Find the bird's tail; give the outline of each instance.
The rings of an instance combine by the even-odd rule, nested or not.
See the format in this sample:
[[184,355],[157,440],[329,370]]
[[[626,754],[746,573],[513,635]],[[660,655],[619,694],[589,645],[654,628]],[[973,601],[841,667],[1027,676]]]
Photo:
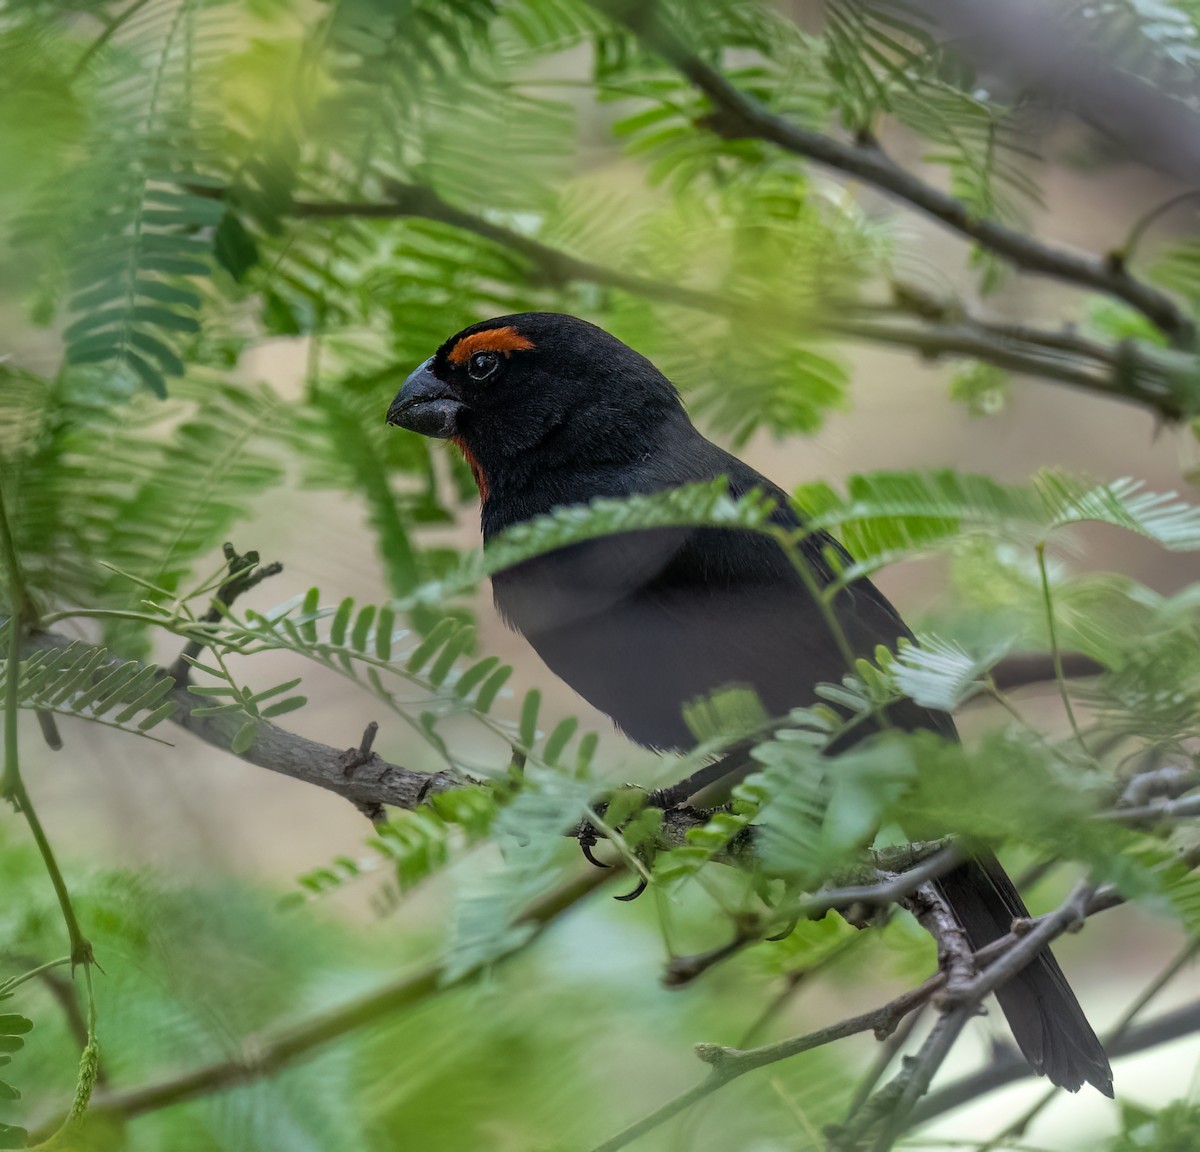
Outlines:
[[[1107,1056],[1054,957],[1047,947],[1025,968],[995,993],[1021,1052],[1038,1073],[1046,1075],[1052,1083],[1074,1093],[1087,1082],[1110,1098],[1113,1094],[1111,1070]],[[964,863],[936,883],[976,951],[1008,933],[1013,920],[1030,915],[1018,892],[996,858],[989,854]]]

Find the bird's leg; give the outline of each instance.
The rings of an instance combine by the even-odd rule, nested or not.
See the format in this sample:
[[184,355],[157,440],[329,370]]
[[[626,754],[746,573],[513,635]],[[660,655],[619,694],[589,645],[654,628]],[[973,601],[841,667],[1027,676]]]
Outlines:
[[646,802],[647,806],[665,810],[681,806],[687,800],[731,777],[728,787],[723,786],[718,791],[725,794],[706,801],[702,798],[697,806],[707,808],[728,799],[727,791],[746,774],[751,761],[749,755],[753,741],[741,741],[731,747],[722,755],[684,779],[664,788],[649,792]]

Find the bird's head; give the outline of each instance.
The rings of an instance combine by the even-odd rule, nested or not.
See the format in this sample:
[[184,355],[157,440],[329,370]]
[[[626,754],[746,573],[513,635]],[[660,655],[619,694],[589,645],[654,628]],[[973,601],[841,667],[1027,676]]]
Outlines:
[[676,390],[651,362],[599,327],[570,315],[551,313],[521,313],[476,323],[451,337],[409,376],[388,410],[387,422],[428,436],[453,440],[464,451],[486,500],[489,485],[502,477],[601,459],[624,460],[642,452],[662,420],[683,412]]

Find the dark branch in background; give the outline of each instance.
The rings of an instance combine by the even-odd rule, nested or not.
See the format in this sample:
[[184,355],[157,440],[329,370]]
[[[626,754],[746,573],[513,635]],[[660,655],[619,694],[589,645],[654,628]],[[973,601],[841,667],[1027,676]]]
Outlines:
[[[1010,371],[1050,380],[1147,407],[1167,419],[1176,421],[1200,406],[1190,357],[1128,341],[1114,345],[1066,331],[1045,330],[1026,325],[992,323],[972,317],[953,302],[937,301],[905,284],[897,293],[897,305],[881,313],[852,303],[827,315],[816,312],[807,318],[839,335],[913,350],[929,360],[959,356],[986,362]],[[293,202],[290,212],[300,218],[426,219],[472,233],[517,253],[530,263],[534,280],[559,289],[574,283],[586,283],[749,323],[791,325],[804,316],[795,309],[763,301],[746,301],[625,272],[578,258],[445,201],[430,187],[389,181],[387,202]]]
[[[992,1057],[987,1067],[930,1094],[914,1108],[910,1120],[910,1127],[922,1125],[979,1097],[1018,1081],[1036,1075],[1022,1055],[1012,1048]],[[1200,1031],[1200,1000],[1167,1013],[1155,1020],[1129,1028],[1122,1037],[1105,1047],[1111,1060],[1159,1046]]]
[[441,223],[472,233],[515,252],[530,262],[541,282],[551,287],[562,288],[574,282],[588,282],[694,309],[727,314],[736,310],[737,305],[717,294],[688,288],[594,264],[574,257],[514,230],[494,223],[481,216],[456,207],[443,199],[430,187],[388,180],[385,190],[389,198],[385,203],[330,203],[297,201],[292,204],[291,214],[303,218],[332,218],[351,217],[385,219],[419,218]]
[[[1186,967],[1193,961],[1200,948],[1200,938],[1191,938],[1157,977],[1140,991],[1118,1021],[1109,1031],[1103,1040],[1106,1050],[1111,1050],[1123,1038],[1149,1003]],[[979,1152],[988,1152],[1023,1136],[1030,1126],[1059,1095],[1061,1090],[1057,1086],[1053,1086],[992,1139],[988,1145],[980,1148]]]
[[931,24],[987,77],[987,88],[1005,103],[1032,102],[1051,113],[1069,111],[1110,139],[1122,154],[1191,184],[1200,179],[1200,116],[1188,100],[1179,99],[1136,73],[1118,50],[1108,56],[1081,34],[1087,21],[1084,6],[1046,4],[1043,0],[1007,0],[1002,4],[965,4],[958,0],[918,0],[917,7],[927,13]]
[[924,181],[890,159],[877,145],[846,143],[791,122],[775,114],[731,84],[726,77],[690,51],[675,31],[667,26],[656,3],[639,0],[587,0],[592,7],[634,32],[647,46],[668,61],[711,101],[715,112],[705,121],[708,128],[729,139],[756,138],[859,179],[919,210],[986,248],[1018,269],[1095,290],[1119,298],[1143,314],[1179,348],[1193,349],[1195,335],[1193,321],[1171,298],[1132,276],[1118,257],[1102,258],[1056,247],[998,223],[972,214],[962,202]]
[[[1005,692],[1035,684],[1052,682],[1056,678],[1053,657],[1048,653],[1017,653],[1004,658],[992,670],[990,676],[992,682],[999,691]],[[1068,652],[1061,655],[1062,672],[1068,678],[1086,678],[1100,675],[1105,670],[1103,666],[1089,657],[1078,653]]]

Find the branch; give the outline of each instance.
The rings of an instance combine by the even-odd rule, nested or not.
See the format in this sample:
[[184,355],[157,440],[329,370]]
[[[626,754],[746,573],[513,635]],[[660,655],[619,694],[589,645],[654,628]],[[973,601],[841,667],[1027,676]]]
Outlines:
[[928,884],[920,888],[907,903],[938,944],[940,990],[935,1001],[942,1008],[941,1014],[915,1057],[905,1061],[899,1074],[890,1083],[866,1097],[857,1110],[850,1111],[847,1124],[830,1132],[830,1148],[860,1149],[868,1132],[878,1128],[875,1152],[888,1152],[915,1103],[925,1094],[933,1077],[970,1019],[981,1011],[982,996],[976,999],[969,993],[979,967],[965,933],[950,905],[934,885]]
[[[238,755],[243,761],[333,792],[361,808],[384,805],[411,810],[436,793],[456,788],[472,781],[448,772],[420,772],[391,762],[373,752],[363,758],[360,747],[348,749],[334,747],[296,735],[266,720],[259,720],[254,744]],[[195,717],[191,711],[206,702],[188,691],[185,684],[178,683],[163,699],[178,704],[171,721],[214,747],[231,754],[233,740],[247,718],[240,712]],[[43,632],[27,637],[26,648],[66,647],[71,641],[55,633]],[[7,619],[0,614],[0,627]]]
[[[748,1050],[740,1050],[711,1045],[697,1045],[697,1055],[714,1069],[707,1079],[663,1105],[591,1151],[616,1152],[745,1073],[851,1035],[874,1030],[877,1040],[887,1039],[909,1013],[941,994],[944,1008],[952,1012],[961,1009],[974,1016],[983,998],[1026,965],[1049,941],[1084,918],[1103,912],[1122,903],[1121,897],[1107,885],[1089,897],[1079,889],[1055,912],[1023,922],[1018,933],[1011,932],[968,957],[954,944],[956,967],[968,962],[983,972],[951,989],[946,967],[878,1009],[803,1036]],[[927,1059],[933,1060],[951,1029],[948,1025]],[[1034,1074],[1022,1056],[1013,1055],[1022,1065],[1021,1074]],[[907,1126],[916,1125],[920,1104],[915,1105]],[[872,1114],[880,1119],[883,1109]]]
[[292,204],[291,215],[308,219],[355,217],[380,219],[419,218],[441,223],[474,234],[513,251],[527,259],[546,284],[559,288],[574,282],[586,282],[707,312],[753,314],[750,308],[739,306],[720,295],[620,271],[579,259],[516,231],[448,203],[432,187],[388,180],[386,187],[388,201],[352,203],[297,201]]
[[[1005,657],[991,669],[990,678],[997,690],[1005,692],[1036,684],[1053,681],[1057,678],[1054,663],[1050,653],[1033,652],[1029,653],[1015,653]],[[1073,652],[1061,653],[1061,673],[1068,678],[1087,678],[1101,675],[1105,670],[1104,666],[1086,655]]]
[[997,222],[977,217],[960,201],[899,166],[875,144],[850,144],[795,124],[775,114],[731,84],[727,78],[690,51],[663,19],[656,4],[630,0],[588,0],[589,5],[626,27],[685,76],[713,104],[714,111],[705,125],[728,139],[757,138],[861,180],[915,208],[988,249],[1021,270],[1097,290],[1125,301],[1155,324],[1177,347],[1191,349],[1195,336],[1193,322],[1171,298],[1130,275],[1123,261],[1116,257],[1101,258],[1053,246]]
[[[199,622],[203,624],[218,624],[224,619],[226,612],[240,596],[264,580],[282,572],[283,566],[278,561],[261,566],[259,552],[252,550],[243,555],[236,552],[232,544],[227,542],[222,546],[229,576],[218,588],[212,606]],[[186,683],[189,679],[191,664],[204,650],[205,644],[199,640],[191,640],[185,646],[180,657],[171,670],[171,675],[179,682]]]
[[708,1078],[594,1148],[591,1152],[616,1152],[730,1082],[755,1069],[863,1032],[872,1031],[879,1040],[889,1036],[905,1015],[926,1001],[935,989],[931,981],[915,988],[879,1008],[803,1036],[747,1050],[728,1048],[710,1044],[698,1044],[695,1049],[697,1057],[712,1067]]
[[984,361],[1011,372],[1044,378],[1089,392],[1147,407],[1167,420],[1178,421],[1200,406],[1200,397],[1180,364],[1169,377],[1163,364],[1142,345],[1129,341],[1115,346],[1089,340],[1094,367],[1078,362],[1083,353],[1077,352],[1074,360],[1048,354],[1058,337],[1067,343],[1069,335],[1020,326],[993,324],[967,317],[955,322],[902,322],[850,318],[829,318],[830,330],[855,339],[910,348],[931,361],[950,356]]
[[[905,1065],[893,1081],[874,1095],[879,1107],[873,1109],[870,1099],[863,1108],[863,1118],[869,1123],[877,1118],[882,1121],[873,1152],[888,1152],[902,1132],[908,1128],[913,1110],[928,1088],[964,1028],[971,1018],[981,1013],[984,999],[1023,970],[1059,935],[1083,925],[1094,888],[1081,882],[1055,911],[1041,918],[1031,930],[1021,936],[974,979],[956,979],[953,971],[949,971],[941,998],[942,1014],[915,1057]],[[850,1131],[855,1134],[854,1147],[866,1126],[852,1123]]]
[[959,846],[944,840],[919,844],[903,845],[871,852],[876,878],[873,882],[859,885],[825,888],[797,902],[773,910],[768,920],[741,925],[729,943],[699,954],[672,958],[667,965],[664,975],[664,986],[675,988],[686,985],[711,968],[748,946],[764,939],[767,933],[776,931],[781,918],[787,922],[787,934],[799,919],[819,920],[835,909],[853,922],[863,921],[865,912],[903,901],[927,883],[953,870],[964,860]]
[[[1166,419],[1175,420],[1200,407],[1189,358],[1130,341],[1115,345],[1064,332],[1023,325],[990,323],[971,317],[955,305],[938,301],[935,314],[923,309],[914,321],[910,309],[896,308],[884,312],[884,317],[908,313],[908,321],[833,315],[819,318],[831,331],[847,337],[915,350],[926,358],[959,357],[980,360],[1013,372],[1038,377],[1150,408]],[[291,213],[300,218],[428,219],[472,233],[517,253],[530,262],[536,279],[559,289],[573,283],[587,283],[744,322],[778,326],[795,324],[798,310],[770,302],[738,300],[719,294],[621,271],[573,256],[445,201],[430,187],[393,181],[387,184],[388,202],[292,202]],[[1090,367],[1063,358],[1065,354],[1093,362]],[[864,311],[851,303],[846,311]]]
[[1103,814],[1103,818],[1120,823],[1147,826],[1163,821],[1192,818],[1200,816],[1200,792],[1198,794],[1174,800],[1157,800],[1141,807],[1116,809]]
[[[283,1028],[273,1029],[244,1038],[235,1056],[125,1091],[97,1093],[91,1107],[91,1115],[128,1120],[158,1110],[265,1078],[328,1044],[387,1015],[417,1004],[444,990],[442,965],[434,963],[336,1007]],[[533,926],[534,930],[516,951],[523,951],[553,922],[614,876],[589,869],[529,906],[513,923]],[[56,1121],[48,1119],[39,1125],[30,1138],[36,1143],[52,1131]],[[468,979],[477,969],[461,978]]]

